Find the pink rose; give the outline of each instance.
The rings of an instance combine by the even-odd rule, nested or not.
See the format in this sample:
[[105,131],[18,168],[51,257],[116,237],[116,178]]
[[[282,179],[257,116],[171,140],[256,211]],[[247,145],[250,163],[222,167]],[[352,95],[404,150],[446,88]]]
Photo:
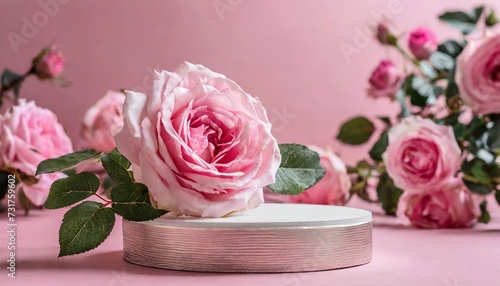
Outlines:
[[427,191],[421,194],[404,194],[400,201],[399,208],[403,209],[405,214],[413,226],[420,228],[453,228],[470,227],[475,222],[479,215],[478,203],[474,196],[463,184],[459,178],[447,188]]
[[199,65],[184,63],[174,72],[161,71],[156,73],[153,93],[149,96],[136,92],[128,91],[123,110],[125,127],[115,138],[118,149],[133,163],[133,168],[136,179],[148,186],[153,203],[156,207],[178,214],[206,217],[220,217],[238,211],[254,208],[263,203],[263,187],[273,183],[281,158],[277,142],[271,134],[271,126],[265,110],[259,101],[246,93],[235,83],[224,76]]
[[369,79],[370,89],[369,87],[368,94],[369,96],[374,98],[385,97],[394,98],[395,93],[399,89],[402,76],[401,75],[391,61],[387,60],[382,60],[376,68],[372,73]]
[[500,27],[480,32],[467,37],[468,42],[465,48],[457,59],[456,83],[459,87],[460,95],[476,114],[482,114],[500,113]]
[[125,94],[118,92],[108,91],[106,95],[98,101],[85,113],[82,126],[82,135],[89,147],[98,151],[105,152],[109,152],[115,148],[115,142],[113,136],[119,132],[123,126],[122,110],[125,98]]
[[317,184],[298,195],[290,196],[290,201],[294,203],[322,204],[329,205],[343,205],[346,203],[351,185],[350,179],[347,173],[346,167],[342,160],[329,149],[323,149],[316,146],[307,146],[312,150],[316,151],[320,156],[320,162],[326,173],[322,179]]
[[408,43],[410,50],[415,57],[420,60],[429,58],[431,54],[437,50],[437,38],[433,31],[425,27],[419,27],[412,31],[409,38]]
[[[11,107],[5,114],[0,115],[0,166],[5,166],[17,169],[28,175],[34,175],[38,164],[42,161],[46,159],[58,157],[73,151],[71,142],[54,113],[47,109],[41,108],[35,105],[34,101],[28,102],[23,99],[19,99],[19,105]],[[43,186],[50,186],[51,182],[59,177],[56,175],[41,175],[39,178],[41,185],[31,187],[23,186],[27,196],[34,204],[39,205],[43,204],[48,195],[49,189]]]
[[391,128],[388,135],[389,139],[389,145],[383,157],[388,173],[393,180],[396,186],[406,191],[415,192],[420,192],[432,188],[440,188],[447,185],[450,179],[454,177],[455,173],[460,169],[462,161],[460,149],[454,137],[453,129],[449,126],[438,125],[429,119],[423,119],[420,117],[407,117],[400,123]]
[[35,72],[37,76],[43,79],[48,78],[53,78],[59,76],[63,72],[65,61],[64,57],[61,51],[54,46],[44,49],[37,57],[34,61],[34,66]]

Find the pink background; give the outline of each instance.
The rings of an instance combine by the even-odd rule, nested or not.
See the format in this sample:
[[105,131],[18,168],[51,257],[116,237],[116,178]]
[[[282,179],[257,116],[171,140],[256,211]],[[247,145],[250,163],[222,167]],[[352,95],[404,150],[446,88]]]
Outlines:
[[[2,0],[0,4],[0,35],[0,64],[19,72],[26,71],[32,57],[43,47],[52,42],[62,49],[68,61],[64,76],[74,84],[66,90],[31,79],[25,85],[21,95],[55,111],[77,146],[79,142],[79,127],[84,112],[109,89],[149,89],[152,83],[151,74],[152,68],[174,70],[183,60],[202,64],[233,79],[248,92],[262,100],[274,125],[274,132],[280,143],[295,142],[306,144],[330,145],[349,162],[365,155],[362,149],[345,148],[333,139],[341,122],[357,114],[379,115],[397,112],[396,106],[385,100],[374,101],[366,97],[367,77],[379,60],[386,55],[397,61],[400,57],[392,51],[388,53],[369,38],[369,30],[380,15],[387,14],[403,34],[419,25],[424,24],[435,30],[441,40],[459,34],[437,20],[435,16],[448,8],[470,9],[478,2],[461,0],[433,1],[378,0],[362,1],[235,0],[177,1],[73,1],[69,0],[9,1]],[[8,39],[9,32],[25,37],[27,42],[13,46]],[[353,49],[353,53],[347,57],[340,48],[348,45]],[[24,20],[35,24],[35,31],[27,29]],[[41,3],[52,3],[48,14]],[[498,7],[497,1],[481,1]]]

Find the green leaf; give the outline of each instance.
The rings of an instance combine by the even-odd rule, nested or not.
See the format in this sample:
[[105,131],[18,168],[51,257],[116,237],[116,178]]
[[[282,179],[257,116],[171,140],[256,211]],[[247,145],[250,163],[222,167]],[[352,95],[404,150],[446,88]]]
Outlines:
[[97,176],[88,172],[84,172],[65,178],[59,179],[53,183],[50,189],[49,195],[44,205],[44,208],[49,209],[55,209],[69,206],[95,194],[99,187],[99,180]]
[[498,204],[500,205],[500,191],[496,191],[495,194],[495,198]]
[[486,184],[488,184],[490,181],[489,175],[483,169],[483,164],[479,163],[480,162],[479,160],[475,160],[473,165],[470,170],[472,175],[481,183]]
[[101,158],[101,162],[109,177],[118,183],[127,182],[132,182],[134,181],[133,177],[131,173],[128,169],[129,169],[131,165],[130,160],[126,159],[116,148]]
[[395,186],[392,180],[386,172],[380,175],[378,184],[377,185],[377,194],[380,201],[383,209],[387,215],[395,216],[397,212],[397,208],[400,196],[402,195],[403,191]]
[[453,40],[449,40],[442,43],[438,46],[438,51],[447,55],[454,59],[462,52],[465,46],[465,43],[460,43],[457,41]]
[[389,117],[383,116],[378,116],[377,118],[379,119],[388,126],[391,126],[391,121]]
[[419,67],[423,75],[430,79],[436,78],[437,74],[432,65],[425,61],[421,61],[419,64]]
[[432,83],[428,83],[424,78],[417,76],[412,77],[411,85],[408,90],[410,97],[411,104],[421,107],[425,107],[426,105],[430,105],[435,103],[437,97],[442,94],[443,91],[442,88]]
[[452,125],[453,130],[455,135],[455,138],[458,140],[463,140],[464,138],[465,133],[466,129],[465,125],[459,122],[456,122],[456,123]]
[[455,66],[455,60],[450,56],[446,54],[439,51],[433,52],[430,56],[429,60],[431,63],[437,70],[442,71],[451,71]]
[[400,88],[396,93],[396,99],[400,105],[401,109],[401,111],[399,115],[398,116],[399,118],[403,118],[411,115],[411,113],[408,108],[407,105],[406,100],[406,96],[408,93],[407,91],[409,90],[411,86],[411,82],[413,78],[413,75],[408,75],[410,76],[406,77],[402,84]]
[[69,210],[64,216],[63,221],[60,227],[59,236],[59,240],[60,250],[59,257],[87,252],[99,246],[109,235],[115,223],[115,216],[112,208],[104,208],[103,204],[90,201],[85,201]]
[[73,169],[69,169],[62,171],[62,173],[69,177],[70,176],[76,175],[77,173],[75,168],[71,168]]
[[480,208],[481,214],[478,218],[478,222],[486,224],[490,222],[491,218],[491,217],[488,211],[487,210],[487,201],[485,200],[480,204]]
[[348,121],[344,123],[341,127],[338,136],[337,134],[337,139],[346,144],[355,145],[359,145],[364,143],[368,141],[373,133],[375,129],[375,127],[373,123],[365,117],[359,116]]
[[384,131],[380,136],[378,140],[373,146],[369,152],[370,157],[375,161],[382,161],[382,155],[386,150],[388,146],[389,142],[388,137],[388,131]]
[[9,70],[10,69],[5,69],[2,74],[1,79],[1,84],[3,88],[5,88],[9,86],[12,86],[16,100],[19,96],[19,94],[22,82],[22,76]]
[[440,20],[448,24],[454,28],[460,31],[464,34],[468,34],[472,32],[475,28],[476,24],[479,19],[484,7],[480,6],[475,8],[469,13],[461,11],[455,11],[447,12],[439,16]]
[[268,186],[273,192],[281,194],[298,194],[311,187],[322,179],[325,173],[325,172],[320,163],[320,157],[318,153],[302,145],[294,144],[280,144],[279,146],[282,158],[280,166],[275,177],[276,181],[274,184]]
[[102,154],[94,150],[84,150],[77,152],[71,153],[60,157],[46,160],[41,162],[38,166],[36,173],[36,175],[47,173],[52,173],[65,170],[74,166],[86,160],[97,158]]
[[9,189],[9,182],[8,184],[9,179],[9,175],[11,175],[10,173],[2,171],[0,171],[0,201],[4,198],[7,193]]
[[488,130],[487,132],[488,136],[487,140],[487,144],[491,149],[495,150],[500,149],[500,118],[496,119],[493,123],[493,127]]
[[162,210],[153,208],[150,202],[150,200],[147,187],[140,183],[127,182],[118,185],[112,188],[111,194],[111,198],[113,202],[112,207],[114,211],[125,219],[131,221],[146,221],[155,219],[163,215],[168,212]]
[[455,81],[456,66],[449,72],[448,77],[448,84],[446,88],[445,95],[447,99],[449,99],[459,94],[459,88]]
[[468,181],[470,180],[463,179],[464,184],[466,185],[468,189],[474,193],[476,193],[482,195],[486,195],[490,194],[494,190],[492,187],[479,183]]

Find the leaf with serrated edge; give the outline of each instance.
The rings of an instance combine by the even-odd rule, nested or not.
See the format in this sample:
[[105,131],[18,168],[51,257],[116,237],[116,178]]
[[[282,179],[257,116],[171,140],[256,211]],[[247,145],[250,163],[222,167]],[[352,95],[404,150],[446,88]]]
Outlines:
[[133,182],[133,178],[129,169],[131,165],[130,161],[127,159],[115,148],[115,149],[101,158],[101,162],[109,177],[115,181],[119,183],[126,182]]
[[43,161],[39,164],[36,171],[36,175],[47,173],[52,173],[65,170],[74,166],[86,160],[97,158],[102,154],[94,150],[84,150],[82,151],[76,152],[61,156],[61,157],[50,159]]
[[281,163],[276,175],[275,183],[267,187],[273,191],[273,192],[283,194],[298,194],[311,187],[322,179],[325,173],[325,172],[320,163],[320,158],[318,153],[302,145],[296,144],[280,144],[279,146],[282,157]]
[[103,204],[90,201],[86,201],[69,210],[64,216],[59,233],[59,240],[60,250],[59,257],[83,253],[98,247],[109,235],[113,228],[115,221],[115,216],[112,208],[104,208]]
[[156,219],[167,212],[163,210],[156,209],[151,205],[147,187],[140,183],[122,183],[112,188],[111,193],[111,197],[113,202],[112,207],[114,211],[125,219],[131,221],[144,221]]
[[48,198],[44,204],[44,208],[49,209],[56,209],[72,205],[95,194],[99,187],[100,182],[97,176],[88,172],[84,172],[69,177],[60,179],[54,182],[51,187]]
[[364,143],[368,141],[373,133],[375,129],[374,125],[371,121],[364,117],[359,116],[349,120],[342,125],[337,136],[337,139],[346,144],[355,145],[359,145]]

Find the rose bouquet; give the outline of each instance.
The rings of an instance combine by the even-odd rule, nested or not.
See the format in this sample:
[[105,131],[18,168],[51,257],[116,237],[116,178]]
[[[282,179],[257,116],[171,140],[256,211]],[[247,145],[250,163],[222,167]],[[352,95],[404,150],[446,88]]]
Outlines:
[[[35,77],[41,80],[49,80],[66,85],[67,81],[60,77],[64,67],[64,58],[61,52],[53,46],[43,49],[33,60],[27,72],[23,74],[18,74],[8,69],[4,70],[1,76],[0,107],[6,107],[10,105],[0,116],[0,200],[7,195],[7,206],[12,210],[17,198],[27,214],[32,205],[42,206],[48,195],[48,190],[54,181],[64,176],[64,174],[48,174],[35,177],[35,172],[38,164],[45,159],[57,157],[73,151],[72,144],[56,116],[52,111],[37,106],[34,101],[27,101],[20,97],[20,89],[27,78]],[[11,182],[14,175],[16,183],[15,189]]]
[[[278,145],[271,133],[271,125],[260,101],[246,93],[233,81],[200,65],[185,63],[173,72],[162,71],[156,72],[153,91],[148,95],[139,92],[127,91],[122,110],[123,126],[114,135],[115,149],[105,133],[99,133],[97,126],[104,126],[101,130],[109,130],[114,119],[99,118],[99,113],[108,108],[115,110],[117,100],[104,100],[86,115],[83,134],[88,138],[91,148],[44,161],[39,164],[36,174],[51,174],[64,171],[70,176],[54,181],[44,207],[48,209],[62,208],[78,203],[65,214],[59,231],[60,256],[82,253],[97,247],[107,238],[115,223],[115,213],[130,221],[143,221],[155,219],[168,212],[174,215],[202,217],[224,217],[236,212],[254,208],[263,203],[263,186],[282,194],[298,194],[311,187],[322,178],[325,172],[321,166],[319,154],[302,145],[292,144]],[[109,198],[98,192],[100,180],[93,172],[79,170],[79,163],[98,160],[106,173],[114,182],[108,191]]]
[[[383,59],[370,76],[368,94],[371,98],[388,98],[399,103],[402,109],[397,119],[384,116],[378,117],[383,127],[369,153],[370,159],[359,162],[356,166],[347,168],[355,180],[350,192],[367,201],[380,203],[386,214],[393,215],[403,212],[414,226],[424,228],[469,227],[476,221],[486,223],[491,219],[486,209],[487,196],[493,195],[500,204],[500,168],[499,164],[500,146],[500,25],[494,11],[478,6],[472,12],[454,11],[439,15],[440,20],[461,31],[464,37],[458,40],[449,40],[438,43],[437,36],[428,28],[420,27],[410,32],[407,43],[408,51],[400,43],[402,38],[392,31],[391,25],[386,22],[379,23],[375,37],[381,45],[401,53],[404,64],[402,72],[390,59]],[[336,137],[345,144],[358,145],[367,142],[375,131],[375,124],[365,117],[360,116],[345,122]],[[370,192],[376,188],[376,197]]]

